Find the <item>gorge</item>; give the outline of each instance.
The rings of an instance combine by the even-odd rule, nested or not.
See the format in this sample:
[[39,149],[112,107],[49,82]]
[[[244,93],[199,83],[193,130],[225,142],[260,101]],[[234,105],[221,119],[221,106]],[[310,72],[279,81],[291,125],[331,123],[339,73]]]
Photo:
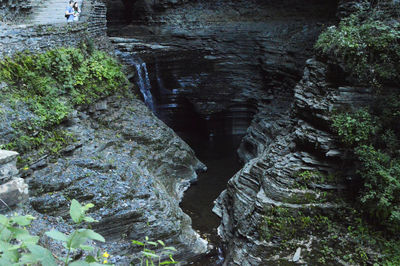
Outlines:
[[[85,52],[92,46],[118,58],[129,81],[126,89],[101,96],[90,103],[75,104],[54,128],[34,128],[26,132],[35,137],[43,130],[68,133],[56,153],[42,148],[43,143],[32,148],[9,144],[24,137],[23,132],[39,115],[26,100],[9,98],[14,88],[26,88],[24,81],[15,84],[0,77],[1,89],[5,94],[0,99],[0,149],[16,150],[20,153],[17,164],[15,154],[0,160],[0,185],[19,177],[24,183],[21,201],[26,202],[14,210],[19,214],[31,214],[37,218],[32,222],[31,233],[42,236],[40,242],[58,256],[66,256],[60,243],[43,234],[53,227],[66,234],[74,228],[68,216],[68,206],[71,199],[96,205],[89,214],[98,221],[92,228],[106,238],[106,243],[96,243],[96,249],[112,253],[109,262],[118,265],[140,264],[140,248],[132,245],[130,240],[161,240],[177,249],[173,257],[183,265],[370,265],[396,265],[395,240],[388,242],[394,231],[383,231],[357,206],[359,184],[357,168],[360,164],[332,126],[341,111],[349,112],[375,105],[374,86],[352,77],[340,55],[332,56],[323,53],[314,46],[321,32],[352,14],[379,7],[388,20],[387,24],[397,29],[399,21],[397,1],[287,0],[136,0],[83,0],[81,21],[72,25],[28,22],[30,16],[38,7],[38,1],[1,1],[0,50],[3,59],[26,49],[37,53],[69,44]],[[395,91],[398,85],[393,77],[379,90]],[[63,101],[69,101],[72,94],[59,94]],[[393,249],[384,248],[381,242],[393,244]],[[75,252],[78,259],[87,253]],[[29,188],[29,200],[26,194],[25,187]]]

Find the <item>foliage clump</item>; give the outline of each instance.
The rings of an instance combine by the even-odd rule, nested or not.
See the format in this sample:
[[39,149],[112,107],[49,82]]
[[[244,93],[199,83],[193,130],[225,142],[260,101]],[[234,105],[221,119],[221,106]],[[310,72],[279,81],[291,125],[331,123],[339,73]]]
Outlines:
[[376,132],[377,128],[376,123],[371,116],[368,111],[364,109],[361,109],[354,113],[341,113],[334,116],[333,121],[333,126],[336,130],[342,141],[348,146],[352,146],[369,142]]
[[18,54],[12,58],[6,58],[0,62],[0,82],[8,83],[8,88],[2,91],[1,101],[16,109],[22,102],[34,114],[34,118],[27,121],[12,123],[15,130],[14,139],[9,143],[2,147],[19,151],[22,154],[31,150],[37,149],[47,143],[52,143],[49,148],[56,153],[70,138],[67,133],[54,128],[65,121],[77,105],[86,105],[119,91],[124,91],[127,87],[127,81],[120,64],[104,52],[92,49],[90,45],[82,44],[80,48],[60,48],[37,54],[26,52]]
[[353,74],[355,78],[364,83],[371,84],[378,87],[387,82],[394,83],[398,83],[398,77],[400,74],[400,43],[400,24],[397,20],[384,19],[378,10],[373,10],[369,11],[361,11],[342,20],[338,26],[332,26],[328,28],[320,35],[318,40],[314,46],[321,56],[327,56],[333,59],[338,59],[343,62],[347,71]]
[[[103,260],[99,253],[96,256],[88,255],[83,259],[79,258],[72,259],[73,252],[78,251],[94,251],[94,246],[88,244],[91,240],[105,242],[105,240],[101,235],[90,229],[82,228],[76,230],[67,235],[56,230],[52,230],[46,233],[47,236],[57,241],[61,241],[66,249],[67,254],[65,258],[56,257],[47,249],[39,244],[39,236],[32,236],[26,228],[26,226],[30,226],[34,217],[29,215],[8,217],[0,214],[0,265],[40,265],[54,266],[59,265],[69,266],[88,265],[103,265],[98,262],[102,262],[107,265],[107,260]],[[71,200],[70,215],[75,224],[80,225],[84,222],[88,223],[97,222],[85,213],[94,205],[89,203],[83,206],[76,200]],[[109,253],[104,253],[102,257],[109,257]]]
[[387,97],[382,96],[373,104],[373,108],[367,109],[361,109],[352,113],[351,112],[343,113],[333,116],[333,127],[343,144],[352,151],[356,159],[357,173],[361,181],[361,185],[359,193],[359,203],[372,222],[379,225],[383,225],[387,229],[394,232],[400,230],[400,139],[399,110],[400,99],[399,95],[391,95]]

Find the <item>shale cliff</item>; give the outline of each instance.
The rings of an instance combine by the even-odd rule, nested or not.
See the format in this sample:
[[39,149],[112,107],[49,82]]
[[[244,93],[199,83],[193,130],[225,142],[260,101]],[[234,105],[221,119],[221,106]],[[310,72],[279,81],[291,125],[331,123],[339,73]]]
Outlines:
[[[226,265],[274,265],[292,263],[312,265],[323,264],[362,264],[380,261],[382,249],[372,247],[375,242],[355,237],[359,230],[366,232],[356,211],[351,207],[355,200],[354,189],[354,162],[337,138],[337,133],[332,130],[332,116],[340,110],[351,111],[370,104],[375,96],[370,87],[348,79],[343,67],[338,61],[316,57],[307,60],[302,79],[294,88],[294,95],[291,107],[287,112],[275,112],[271,108],[261,109],[254,119],[239,149],[239,154],[246,164],[228,183],[228,187],[217,200],[213,211],[221,217],[221,224],[218,231],[226,245]],[[363,9],[369,3],[361,1],[341,1],[338,8],[338,17],[346,16],[357,10]]]
[[[140,57],[146,62],[150,77],[154,81],[152,91],[156,102],[160,98],[173,98],[180,97],[185,99],[193,105],[195,112],[206,119],[211,119],[215,116],[240,117],[237,128],[232,130],[232,134],[243,134],[248,126],[248,122],[260,107],[271,106],[285,110],[289,107],[288,100],[293,96],[293,87],[300,80],[306,59],[311,56],[313,44],[321,30],[335,19],[336,1],[309,1],[305,4],[289,0],[283,1],[279,4],[273,1],[156,1],[154,5],[147,1],[136,1],[137,4],[148,2],[148,12],[142,13],[136,3],[130,10],[133,15],[129,23],[119,21],[116,14],[124,14],[122,2],[108,1],[108,33],[120,51]],[[169,89],[157,83],[157,79],[169,83]],[[172,108],[160,100],[161,108]]]

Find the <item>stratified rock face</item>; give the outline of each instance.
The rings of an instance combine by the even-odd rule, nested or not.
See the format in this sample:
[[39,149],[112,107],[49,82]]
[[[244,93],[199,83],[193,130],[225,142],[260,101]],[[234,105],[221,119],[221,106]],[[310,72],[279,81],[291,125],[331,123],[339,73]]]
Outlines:
[[[138,256],[138,251],[131,247],[131,239],[142,240],[146,236],[153,240],[161,239],[180,250],[177,257],[183,259],[205,252],[207,248],[207,242],[201,239],[191,228],[191,220],[179,207],[179,203],[190,182],[197,178],[196,170],[203,170],[205,166],[197,159],[190,147],[162,122],[155,117],[141,102],[128,95],[117,95],[92,105],[88,110],[76,110],[62,127],[77,140],[60,152],[60,157],[55,161],[43,156],[22,173],[29,182],[31,207],[27,211],[38,218],[32,228],[35,233],[42,233],[55,227],[64,232],[71,230],[68,210],[71,198],[83,203],[92,202],[95,206],[89,215],[100,221],[94,225],[94,229],[105,237],[108,242],[101,247],[113,255],[115,262],[120,265],[127,265]],[[63,250],[53,243],[48,245],[58,254]],[[3,117],[5,128],[9,121],[7,117]]]
[[[229,182],[227,188],[216,201],[214,212],[221,217],[221,224],[218,231],[226,246],[226,265],[269,265],[286,264],[292,262],[312,265],[324,264],[325,258],[321,250],[325,247],[331,233],[336,234],[341,231],[346,233],[346,204],[340,200],[342,193],[346,194],[347,187],[345,181],[332,178],[337,174],[348,177],[353,175],[346,153],[340,148],[331,130],[332,116],[333,111],[342,109],[351,110],[367,105],[372,101],[371,89],[351,86],[345,83],[345,76],[340,66],[327,64],[314,59],[309,59],[304,70],[303,77],[294,90],[294,97],[290,111],[285,112],[272,107],[263,107],[255,117],[238,151],[241,158],[246,164]],[[339,1],[338,17],[346,16],[368,4],[363,1]],[[352,245],[343,235],[333,249],[350,252]],[[346,264],[340,255],[332,255],[329,264]],[[328,228],[335,223],[331,221],[339,221],[336,228],[330,232]],[[310,219],[318,222],[311,222],[311,226],[303,221]],[[322,217],[330,222],[316,221]]]
[[[340,161],[346,157],[337,146],[334,138],[329,129],[331,112],[335,108],[353,108],[367,104],[370,99],[369,91],[362,88],[344,87],[332,82],[336,73],[327,65],[310,58],[307,62],[303,77],[296,87],[292,111],[285,114],[274,115],[267,112],[259,114],[253,122],[239,152],[242,157],[248,163],[228,182],[228,188],[219,196],[214,211],[223,219],[219,228],[219,234],[227,245],[227,265],[272,265],[286,261],[294,261],[310,264],[317,263],[320,242],[324,237],[317,231],[302,232],[296,225],[301,218],[298,213],[309,213],[321,215],[334,216],[341,211],[342,205],[337,203],[338,193],[344,189],[344,185],[321,178],[306,186],[299,186],[300,174],[310,171],[331,175],[338,172],[345,173],[348,166]],[[283,241],[285,228],[275,236],[265,236],[265,232],[273,231],[275,225],[268,222],[275,207],[291,213],[293,230],[300,232],[287,242],[291,244],[286,249]],[[300,255],[298,247],[304,248]],[[336,263],[340,263],[340,258],[335,258]]]
[[[199,113],[205,115],[241,108],[256,109],[270,104],[280,97],[291,97],[295,84],[300,80],[305,61],[311,55],[314,42],[322,28],[335,18],[336,1],[235,1],[219,0],[217,1],[192,1],[169,8],[153,9],[148,13],[147,19],[136,16],[131,24],[122,26],[112,19],[123,12],[113,1],[108,1],[109,35],[125,38],[114,38],[120,50],[134,53],[145,61],[149,68],[150,76],[157,72],[160,79],[175,84],[176,94],[183,96],[191,102]],[[160,92],[154,87],[154,95]]]

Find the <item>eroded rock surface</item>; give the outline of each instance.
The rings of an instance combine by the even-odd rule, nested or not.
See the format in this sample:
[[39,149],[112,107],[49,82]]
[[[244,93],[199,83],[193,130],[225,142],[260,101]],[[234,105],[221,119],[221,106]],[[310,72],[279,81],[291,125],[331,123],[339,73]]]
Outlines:
[[[30,192],[30,204],[25,211],[37,217],[32,230],[41,233],[55,227],[64,232],[71,230],[69,214],[68,214],[70,199],[76,199],[82,203],[91,202],[96,206],[89,214],[101,222],[94,225],[94,229],[106,237],[107,243],[102,247],[115,255],[113,261],[121,265],[126,265],[138,255],[138,251],[131,247],[130,239],[142,240],[146,236],[154,240],[161,239],[181,250],[177,257],[183,260],[189,257],[207,251],[207,244],[191,228],[191,220],[179,207],[179,203],[190,182],[197,178],[196,170],[204,170],[205,166],[196,158],[193,151],[170,129],[147,109],[141,101],[128,96],[117,95],[103,100],[84,110],[76,110],[62,127],[76,140],[60,152],[62,156],[57,159],[45,156],[37,159],[23,174],[29,184]],[[61,250],[54,244],[47,244],[58,254]],[[1,124],[6,127],[11,118],[3,117],[6,123]]]
[[[337,180],[321,177],[341,173],[345,175],[350,167],[345,162],[346,155],[339,148],[330,128],[331,111],[335,108],[353,108],[367,104],[371,98],[368,90],[354,87],[341,87],[331,79],[332,75],[329,65],[310,58],[307,63],[302,79],[296,87],[292,111],[276,116],[261,113],[254,121],[238,152],[247,163],[228,183],[228,188],[219,197],[214,210],[222,219],[219,233],[227,245],[227,265],[262,265],[293,261],[294,256],[297,262],[306,263],[322,263],[316,259],[321,258],[320,247],[326,233],[318,224],[312,224],[308,231],[302,233],[301,228],[308,228],[300,221],[306,217],[328,217],[333,220],[340,219],[339,214],[345,208],[338,195],[346,193],[345,184]],[[285,239],[285,228],[273,235],[275,226],[271,221],[271,215],[279,216],[283,212],[291,213],[286,218],[295,219],[291,222],[281,221],[300,233],[289,232],[290,239]],[[320,173],[316,180],[307,180],[307,186],[302,180],[304,173],[312,172]],[[344,263],[337,256],[333,263]],[[303,248],[300,259],[297,251],[299,247]]]

